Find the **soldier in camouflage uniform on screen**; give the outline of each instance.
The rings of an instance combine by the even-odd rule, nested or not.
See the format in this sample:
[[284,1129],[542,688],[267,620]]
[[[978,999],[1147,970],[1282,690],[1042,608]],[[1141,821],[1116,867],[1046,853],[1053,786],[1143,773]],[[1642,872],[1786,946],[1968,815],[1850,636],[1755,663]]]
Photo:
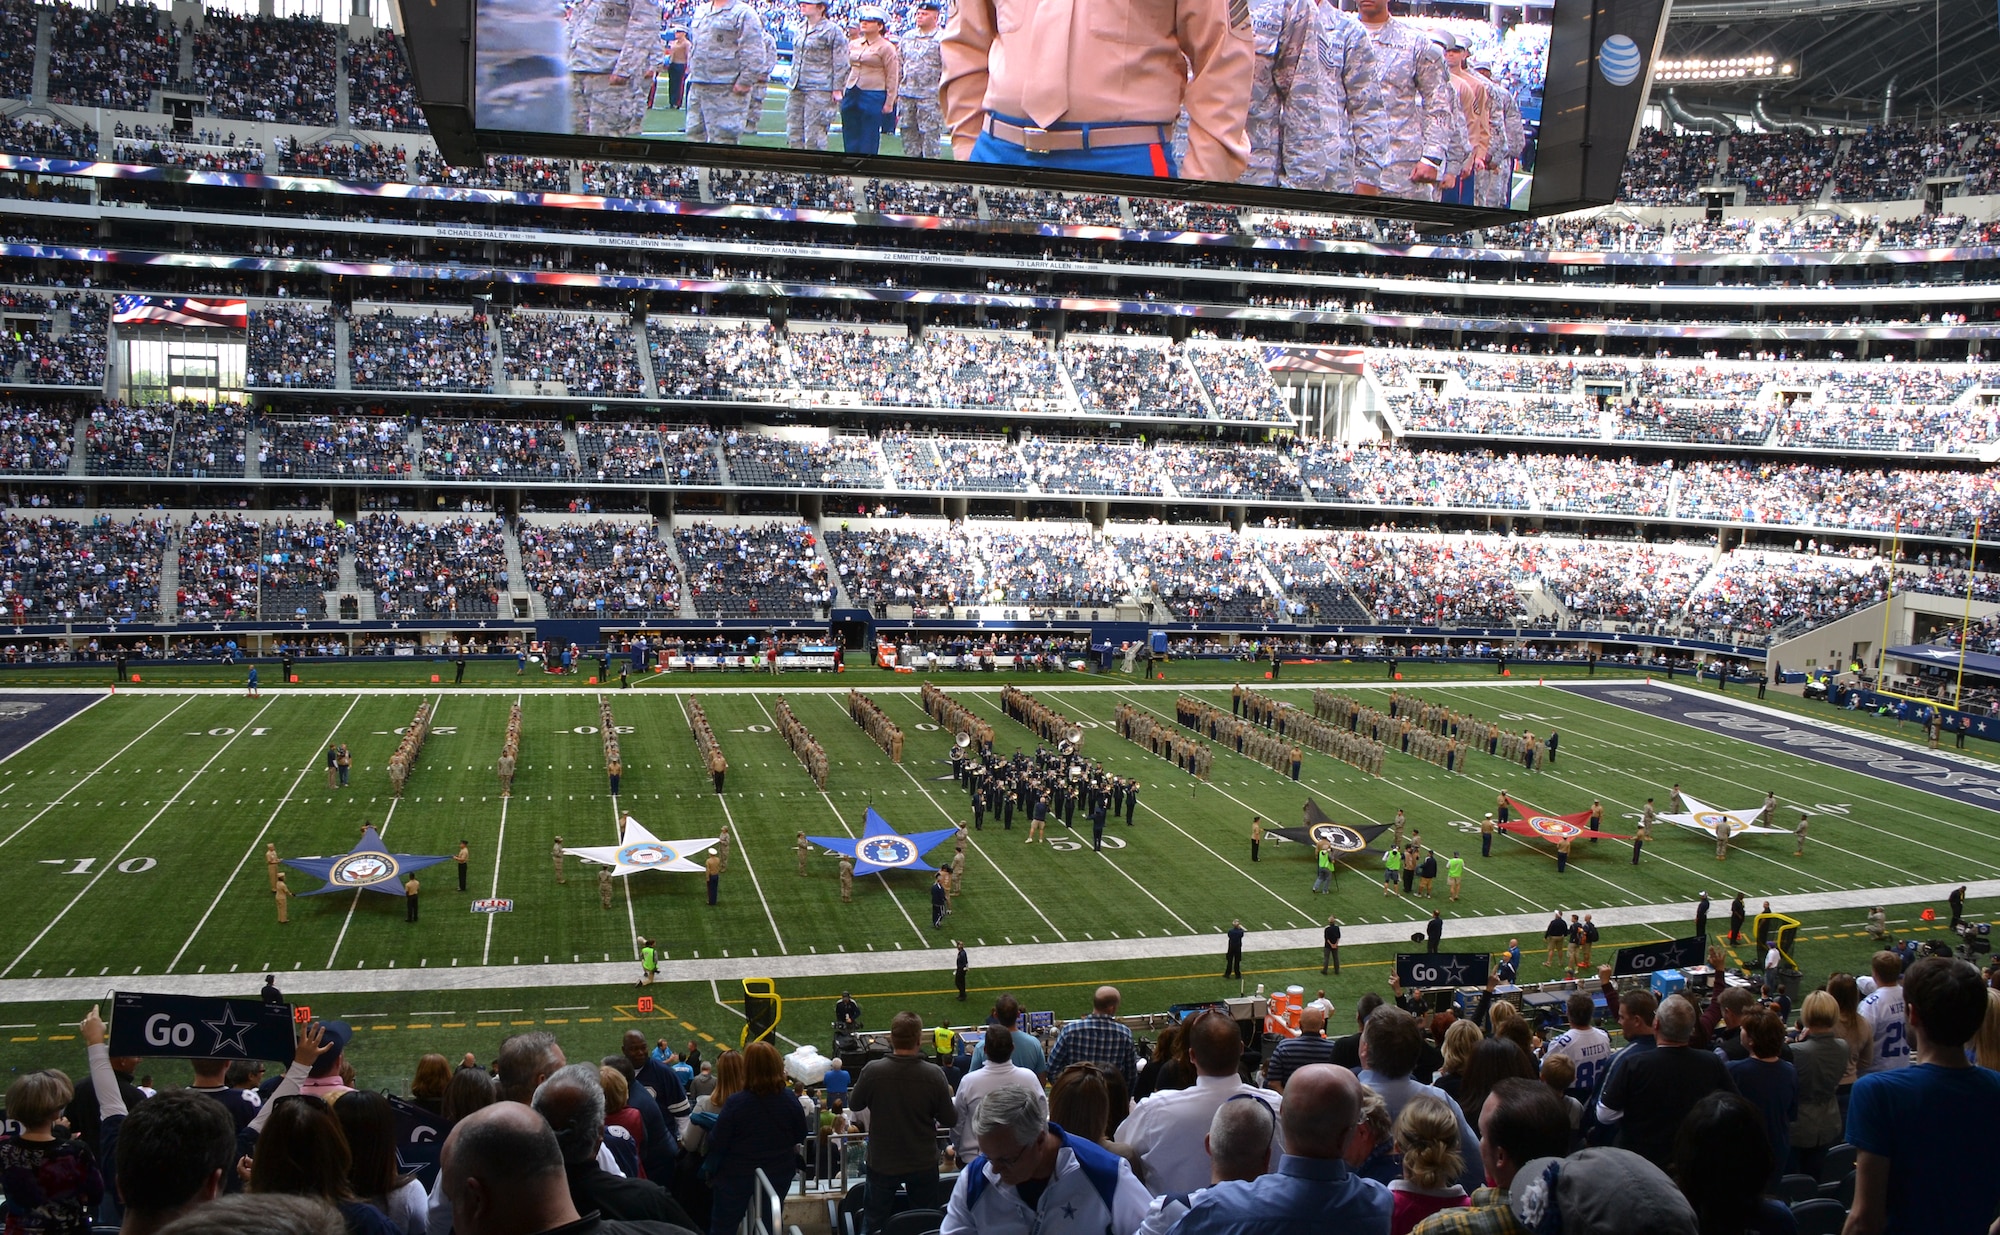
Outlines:
[[768,26],[760,20],[761,41],[756,74],[745,95],[746,107],[743,129],[746,135],[755,135],[760,129],[765,101],[768,95],[771,76],[777,62],[777,44]]
[[740,0],[712,0],[691,22],[685,133],[687,140],[733,145],[739,142],[746,107],[744,98],[758,74],[762,58],[763,26],[754,8]]
[[1490,62],[1476,58],[1472,63],[1473,67],[1488,83],[1496,130],[1492,152],[1493,170],[1480,179],[1478,205],[1504,208],[1511,205],[1513,173],[1525,139],[1525,122],[1518,100],[1505,83],[1495,78]]
[[1319,19],[1314,0],[1248,0],[1256,52],[1247,125],[1250,153],[1248,167],[1239,182],[1255,185],[1305,189],[1321,188],[1333,124],[1326,97]]
[[477,54],[475,97],[478,123],[483,127],[528,132],[570,133],[571,127],[569,69],[563,21],[559,10],[525,0],[479,0],[476,19],[480,33]]
[[847,36],[837,24],[827,19],[827,5],[819,0],[802,0],[799,7],[806,26],[795,45],[791,84],[786,108],[787,144],[792,149],[826,150],[829,132],[849,73],[849,46]]
[[1441,172],[1448,165],[1454,140],[1454,96],[1442,51],[1423,30],[1392,17],[1388,0],[1359,0],[1358,17],[1369,37],[1377,79],[1355,109],[1356,191],[1415,200],[1437,201]]
[[919,0],[915,13],[916,27],[903,35],[900,46],[901,64],[899,103],[903,149],[908,157],[943,158],[944,121],[940,93],[943,73],[941,15],[943,0]]
[[662,14],[659,0],[581,0],[570,12],[569,47],[571,111],[575,132],[596,136],[630,136],[639,133],[651,88],[666,55],[660,39]]
[[1324,73],[1323,94],[1330,129],[1322,163],[1320,188],[1328,192],[1354,192],[1357,162],[1355,112],[1366,98],[1376,79],[1371,41],[1358,20],[1329,0],[1318,0],[1317,12],[1320,35],[1320,58]]

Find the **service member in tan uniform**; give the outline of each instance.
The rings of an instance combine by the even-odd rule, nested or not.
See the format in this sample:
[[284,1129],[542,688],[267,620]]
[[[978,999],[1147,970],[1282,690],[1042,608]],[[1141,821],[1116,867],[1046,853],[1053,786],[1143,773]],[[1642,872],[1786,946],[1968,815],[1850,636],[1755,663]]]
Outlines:
[[503,753],[499,758],[496,764],[496,769],[503,797],[511,796],[511,785],[515,775],[516,763],[515,757],[509,753]]
[[852,898],[853,864],[850,859],[843,857],[839,867],[839,876],[841,892],[842,903],[850,903]]
[[267,843],[264,859],[267,869],[267,877],[271,891],[276,891],[280,880],[283,876],[279,869],[279,859],[274,843]]
[[610,868],[600,868],[598,879],[598,887],[601,908],[607,910],[611,908],[613,892],[612,874]]
[[458,877],[458,890],[462,892],[467,891],[467,882],[469,858],[469,842],[462,839],[455,855]]
[[[1254,50],[1249,6],[1241,0],[960,0],[946,29],[942,99],[957,159],[1011,165],[1235,182],[1248,167],[1247,123],[1252,90]],[[1188,120],[1187,155],[1178,169],[1172,159],[1173,131],[1184,109]]]
[[565,853],[561,836],[555,836],[551,852],[556,884],[566,884],[566,875],[564,863]]
[[796,846],[798,875],[802,877],[807,876],[807,868],[810,846],[805,833],[801,831],[796,834]]
[[280,924],[288,924],[288,904],[293,895],[286,881],[286,875],[281,872],[276,875],[273,889],[277,912],[277,919]]

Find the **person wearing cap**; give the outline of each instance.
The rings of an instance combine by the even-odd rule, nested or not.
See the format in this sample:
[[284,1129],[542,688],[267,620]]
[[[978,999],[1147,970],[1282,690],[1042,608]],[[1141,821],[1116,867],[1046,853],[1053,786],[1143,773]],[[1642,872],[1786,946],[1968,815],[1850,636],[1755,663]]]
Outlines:
[[662,14],[660,0],[578,0],[568,19],[571,117],[575,132],[595,136],[627,136],[637,134],[664,54],[659,38]]
[[[1525,123],[1519,102],[1511,89],[1496,77],[1490,59],[1476,56],[1468,63],[1487,82],[1494,132],[1490,152],[1491,171],[1480,178],[1476,205],[1504,208],[1511,204],[1514,171],[1525,137]],[[1650,831],[1650,820],[1644,830]]]
[[[1235,183],[1249,167],[1247,127],[1255,54],[1249,5],[1241,0],[1183,0],[1143,7],[1115,0],[1025,0],[1007,4],[1004,22],[1000,0],[959,0],[945,34],[943,100],[955,158],[978,162]],[[1187,152],[1178,168],[1170,146],[1183,109],[1187,118]]]
[[1246,184],[1311,189],[1321,188],[1331,140],[1333,111],[1328,104],[1325,66],[1320,53],[1322,34],[1316,0],[1249,0],[1255,53],[1247,129],[1250,150],[1248,167],[1240,181]]
[[882,131],[893,126],[896,99],[900,90],[901,57],[895,43],[886,37],[887,13],[873,5],[861,7],[856,16],[860,34],[850,38],[849,53],[850,66],[841,108],[843,149],[847,154],[878,155]]
[[1567,1108],[1555,1091],[1536,1080],[1511,1076],[1496,1082],[1477,1114],[1479,1161],[1475,1166],[1489,1182],[1472,1193],[1469,1206],[1447,1208],[1425,1219],[1414,1228],[1411,1235],[1525,1235],[1530,1230],[1509,1206],[1509,1194],[1524,1167],[1535,1159],[1558,1158],[1568,1150],[1572,1135]]
[[1442,51],[1422,31],[1393,17],[1389,0],[1358,0],[1357,17],[1369,36],[1376,77],[1364,98],[1349,103],[1354,108],[1357,161],[1355,192],[1366,194],[1435,201],[1452,140],[1452,91]]
[[740,140],[745,105],[743,98],[760,71],[763,28],[755,10],[742,0],[709,0],[691,21],[684,134],[687,140],[732,145]]
[[1505,1201],[1518,1225],[1539,1235],[1695,1235],[1702,1227],[1688,1198],[1664,1171],[1640,1156],[1616,1148],[1589,1148],[1567,1157],[1553,1154],[1528,1161],[1514,1175]]
[[1490,171],[1492,138],[1491,103],[1486,82],[1467,67],[1470,49],[1461,35],[1450,33],[1445,48],[1445,56],[1469,148],[1460,165],[1458,176],[1444,187],[1443,200],[1455,204],[1473,205],[1477,177]]
[[[795,43],[792,74],[786,109],[787,143],[790,149],[826,150],[829,133],[849,72],[849,42],[843,31],[828,19],[825,0],[802,0],[799,6],[806,27]],[[801,851],[801,873],[804,873],[804,847]]]
[[760,129],[765,101],[768,96],[771,74],[777,62],[777,43],[768,26],[759,19],[758,30],[761,39],[757,52],[755,72],[744,95],[745,109],[743,129],[746,134],[755,136]]
[[943,74],[941,15],[943,0],[919,0],[914,13],[915,27],[903,35],[900,45],[901,68],[898,101],[904,155],[912,157],[941,158],[944,132],[944,119],[940,92]]

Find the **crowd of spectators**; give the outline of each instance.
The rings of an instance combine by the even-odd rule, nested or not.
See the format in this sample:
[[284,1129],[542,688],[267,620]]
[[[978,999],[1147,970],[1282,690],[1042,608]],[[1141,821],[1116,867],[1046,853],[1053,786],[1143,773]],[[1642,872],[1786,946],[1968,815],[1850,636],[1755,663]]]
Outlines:
[[1184,348],[1183,353],[1191,364],[1207,394],[1216,416],[1222,419],[1261,422],[1284,422],[1291,418],[1283,396],[1264,361],[1261,347],[1257,345],[1223,344],[1215,345],[1197,343]]
[[568,393],[632,397],[645,393],[631,321],[603,315],[536,312],[515,312],[500,318],[501,348],[505,378],[514,381],[563,384]]
[[240,172],[264,170],[267,161],[265,152],[254,142],[226,146],[190,144],[184,141],[150,139],[114,140],[111,155],[112,162],[176,167],[197,171]]
[[492,347],[486,317],[476,312],[466,314],[437,312],[408,316],[383,308],[371,313],[357,312],[352,320],[350,361],[352,384],[357,389],[412,389],[458,391],[489,391],[492,383]]
[[547,481],[571,478],[577,474],[576,460],[571,456],[561,423],[545,421],[482,421],[426,418],[420,422],[421,470],[425,478],[443,480],[473,479]]
[[1123,533],[1115,528],[1107,538],[1123,562],[1135,592],[1155,598],[1176,621],[1229,622],[1269,621],[1282,615],[1279,602],[1266,584],[1254,542],[1233,533],[1218,530],[1201,534]]
[[342,552],[351,545],[351,532],[327,520],[289,518],[261,525],[261,573],[259,585],[259,614],[266,620],[318,620],[327,617],[325,594],[339,588]]
[[[108,13],[63,4],[50,10],[52,22],[48,77],[51,102],[121,111],[150,111],[153,92],[174,89],[178,76],[178,36],[166,12],[147,5],[118,5]],[[19,60],[28,43],[22,43],[8,59]]]
[[[0,332],[0,381],[34,385],[103,387],[108,357],[109,304],[104,296],[90,292],[9,290],[0,294],[0,306],[13,311],[8,331]],[[13,314],[36,314],[29,318]]]
[[986,562],[987,573],[981,583],[982,603],[989,605],[1020,605],[1034,608],[1065,607],[1109,607],[1125,601],[1133,589],[1124,564],[1110,539],[1092,532],[1066,532],[1053,529],[1035,533],[991,530],[975,524],[968,527],[976,553]]
[[75,411],[64,406],[14,405],[0,410],[0,472],[20,474],[59,475],[69,471],[75,428]]
[[648,318],[646,332],[656,384],[661,398],[680,400],[750,401],[784,390],[790,383],[784,357],[784,338],[768,324],[746,323],[714,324],[677,319]]
[[314,16],[245,17],[210,8],[196,33],[191,77],[182,86],[207,98],[210,115],[307,126],[328,126],[335,122],[336,27]]
[[818,549],[814,531],[807,525],[721,526],[702,520],[677,529],[675,536],[697,615],[704,618],[783,617],[817,617],[829,611],[835,592]]
[[585,162],[580,165],[583,192],[614,198],[672,200],[694,200],[700,197],[700,172],[697,168],[681,165],[659,165],[619,162],[593,163]]
[[1647,128],[1640,132],[1637,144],[1628,156],[1619,194],[1619,202],[1637,205],[1681,205],[1693,203],[1695,186],[1706,179],[1714,167],[1714,139],[1706,134],[1670,134],[1659,129]]
[[653,523],[595,521],[548,526],[524,523],[519,530],[523,574],[529,587],[543,596],[550,618],[591,617],[668,618],[678,616],[681,607],[680,578],[671,543],[661,538]]
[[1142,230],[1190,232],[1212,235],[1225,235],[1241,231],[1241,212],[1227,207],[1192,201],[1134,197],[1127,200],[1134,226]]
[[501,591],[508,589],[506,526],[498,518],[463,518],[413,522],[393,513],[364,513],[356,524],[355,562],[358,580],[375,592],[377,618],[490,618],[498,614]]
[[904,430],[885,432],[880,441],[881,452],[898,487],[909,490],[930,491],[956,491],[961,490],[1019,492],[1027,487],[1026,466],[1019,452],[1005,438],[984,438],[929,436]]
[[1687,621],[1694,626],[1733,635],[1761,637],[1831,620],[1883,600],[1886,594],[1888,570],[1877,558],[1850,558],[1832,555],[1779,553],[1740,549],[1730,552],[1687,603]]
[[852,603],[873,609],[892,604],[930,610],[977,603],[985,565],[961,524],[910,521],[895,525],[878,524],[865,530],[836,529],[828,533],[826,547]]
[[1628,623],[1643,627],[1665,628],[1677,625],[1689,595],[1713,564],[1713,551],[1691,546],[1656,545],[1608,540],[1544,541],[1537,545],[1533,571],[1575,620],[1602,623]]
[[[554,192],[567,193],[571,191],[571,164],[566,161],[510,155],[487,155],[481,167],[469,167],[447,163],[438,153],[420,149],[416,156],[415,182],[422,185],[438,185],[524,192]],[[397,179],[403,175],[399,167]]]
[[215,514],[192,517],[180,532],[178,554],[178,582],[175,597],[175,615],[180,622],[249,621],[258,617],[262,529],[256,520],[237,515]]
[[264,304],[250,309],[246,382],[251,386],[333,389],[337,386],[336,326],[332,310],[325,306],[294,302]]
[[912,181],[878,180],[867,181],[870,206],[878,213],[973,219],[979,218],[979,202],[977,191],[968,186]]
[[383,30],[364,40],[349,40],[346,46],[346,71],[348,80],[349,122],[355,129],[417,133],[428,129],[415,93],[414,84],[402,55],[398,39],[393,31]]
[[[95,129],[87,125],[80,129],[40,119],[0,118],[0,153],[91,160],[98,158],[98,136]],[[16,4],[0,5],[0,38],[6,35],[4,14],[15,10]],[[16,63],[18,59],[9,57],[8,64]],[[0,78],[6,70],[0,68]]]
[[1025,435],[1018,444],[1027,479],[1043,493],[1106,494],[1153,494],[1161,492],[1157,462],[1151,450],[1140,440],[1065,439]]
[[709,173],[709,201],[725,204],[756,205],[792,209],[810,209],[832,211],[853,211],[856,207],[852,184],[847,178],[807,174],[711,169]]
[[1411,450],[1399,446],[1314,443],[1295,455],[1307,488],[1317,501],[1402,506],[1458,506],[1498,509],[1528,509],[1527,478],[1515,455],[1498,455],[1484,450],[1461,452]]
[[161,562],[171,528],[164,520],[137,520],[121,523],[103,514],[86,524],[42,515],[9,514],[0,515],[0,610],[17,624],[51,623],[82,619],[117,622],[158,620]]
[[1125,222],[1119,198],[1101,194],[1073,194],[1040,192],[986,187],[981,190],[987,206],[987,217],[995,223],[1034,223],[1123,227]]
[[375,477],[398,479],[410,475],[409,423],[399,416],[367,416],[336,414],[297,419],[267,418],[261,425],[260,467],[262,475],[310,478]]
[[376,142],[326,141],[304,146],[290,136],[281,136],[276,143],[279,171],[357,182],[400,182],[407,179],[408,152],[402,145],[386,146]]
[[1237,501],[1252,498],[1297,500],[1301,493],[1301,479],[1298,467],[1289,454],[1271,446],[1218,442],[1205,444],[1159,443],[1154,449],[1159,468],[1181,497]]
[[1195,382],[1189,381],[1175,348],[1145,343],[1123,343],[1093,336],[1074,336],[1065,339],[1060,352],[1079,399],[1087,409],[1162,417],[1205,418],[1209,413]]
[[4,40],[4,45],[17,49],[16,54],[6,56],[0,66],[0,98],[19,99],[30,98],[32,93],[34,57],[18,55],[20,49],[33,47],[36,39],[36,6],[29,0],[0,0],[0,40]]
[[844,488],[875,489],[883,487],[883,480],[872,440],[862,435],[834,434],[820,441],[748,434],[732,428],[722,434],[724,459],[732,485],[761,487]]
[[578,425],[577,432],[581,473],[601,481],[670,481],[677,484],[714,484],[720,480],[716,453],[719,437],[711,427],[679,425],[654,427],[590,423]]
[[92,408],[85,425],[85,454],[87,474],[115,476],[164,476],[168,471],[174,438],[175,412],[173,405],[159,404],[136,407],[112,402]]

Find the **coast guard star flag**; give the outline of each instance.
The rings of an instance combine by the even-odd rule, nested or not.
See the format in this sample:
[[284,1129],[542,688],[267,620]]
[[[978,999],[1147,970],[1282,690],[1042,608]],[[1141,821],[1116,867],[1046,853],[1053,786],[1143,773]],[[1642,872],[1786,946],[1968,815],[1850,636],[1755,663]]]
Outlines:
[[128,295],[116,297],[112,320],[114,324],[133,324],[148,323],[189,327],[243,330],[247,328],[247,300],[229,299]]

